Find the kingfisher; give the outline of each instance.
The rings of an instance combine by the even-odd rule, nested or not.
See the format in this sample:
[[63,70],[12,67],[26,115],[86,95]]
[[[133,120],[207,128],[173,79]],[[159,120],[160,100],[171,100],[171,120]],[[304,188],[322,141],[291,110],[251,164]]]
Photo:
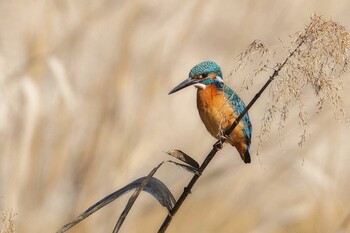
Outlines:
[[[200,117],[206,128],[212,136],[219,140],[227,129],[232,125],[235,120],[245,108],[245,104],[235,92],[228,86],[224,83],[221,69],[214,61],[205,61],[198,64],[191,69],[189,73],[189,77],[171,90],[169,95],[174,93],[186,87],[193,85],[197,88],[197,106]],[[226,142],[235,147],[239,153],[244,163],[250,163],[251,159],[249,151],[251,142],[252,130],[252,125],[248,113],[246,113],[230,135],[227,136]]]

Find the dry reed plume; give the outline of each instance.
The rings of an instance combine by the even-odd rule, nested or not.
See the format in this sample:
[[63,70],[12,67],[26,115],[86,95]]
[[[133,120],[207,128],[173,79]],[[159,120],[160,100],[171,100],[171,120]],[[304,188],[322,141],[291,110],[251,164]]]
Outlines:
[[241,86],[241,90],[248,89],[254,84],[254,80],[259,74],[268,72],[281,65],[275,61],[275,55],[283,52],[277,50],[282,50],[289,52],[302,43],[302,45],[290,58],[287,62],[284,69],[279,72],[279,77],[273,82],[269,92],[269,97],[261,126],[261,132],[259,136],[258,153],[262,148],[263,142],[270,134],[272,126],[276,119],[278,120],[278,129],[281,133],[290,114],[291,106],[296,104],[298,108],[299,123],[301,131],[299,146],[305,141],[309,133],[308,126],[310,119],[309,114],[305,108],[306,99],[311,97],[306,95],[308,87],[312,89],[317,100],[315,108],[310,109],[312,111],[316,108],[318,113],[322,110],[325,103],[330,105],[337,120],[345,119],[344,106],[342,98],[343,88],[343,83],[342,76],[346,71],[348,66],[350,41],[349,34],[345,27],[331,20],[326,21],[321,17],[316,15],[311,18],[311,22],[304,30],[296,34],[293,40],[288,47],[276,46],[270,49],[265,43],[259,41],[255,41],[249,46],[247,50],[239,55],[239,61],[237,65],[230,74],[246,68],[251,63],[258,61],[258,65],[246,76]]

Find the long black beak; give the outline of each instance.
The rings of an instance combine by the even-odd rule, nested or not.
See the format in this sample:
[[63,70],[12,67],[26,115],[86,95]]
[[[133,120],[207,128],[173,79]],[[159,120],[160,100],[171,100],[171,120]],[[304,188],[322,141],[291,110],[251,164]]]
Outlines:
[[200,79],[197,79],[189,78],[185,80],[175,87],[169,92],[169,95],[178,91],[184,88],[197,83],[200,82]]

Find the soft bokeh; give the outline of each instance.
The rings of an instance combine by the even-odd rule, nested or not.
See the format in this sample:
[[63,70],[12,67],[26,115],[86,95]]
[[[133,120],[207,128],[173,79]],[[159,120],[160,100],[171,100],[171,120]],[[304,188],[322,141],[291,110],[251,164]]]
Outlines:
[[[192,66],[203,60],[215,60],[222,68],[224,75],[232,70],[236,56],[255,39],[260,39],[272,46],[282,41],[288,42],[291,35],[304,28],[313,13],[338,22],[350,29],[350,1],[303,0],[287,1],[226,1],[222,0],[172,1],[142,0],[126,1],[13,0],[0,2],[0,210],[13,209],[17,232],[54,232],[101,198],[128,183],[146,174],[161,161],[169,159],[162,151],[178,148],[186,152],[201,162],[215,141],[206,131],[197,113],[194,88],[189,88],[170,96],[167,92],[186,77]],[[252,145],[252,164],[244,165],[234,148],[227,146],[215,157],[170,225],[168,232],[252,232],[256,233],[293,232],[350,232],[350,226],[345,220],[350,210],[350,156],[350,130],[347,124],[337,122],[329,106],[319,115],[310,115],[310,136],[301,149],[297,144],[301,130],[297,119],[289,120],[282,136],[274,130],[260,154],[256,155],[260,125],[268,96],[265,92],[250,112],[254,130]],[[149,194],[142,194],[123,225],[122,232],[156,232],[167,213]],[[111,232],[127,200],[126,196],[102,209],[73,228],[69,232]],[[165,182],[177,198],[191,177],[187,172],[171,165],[165,165],[156,176]],[[241,96],[247,103],[259,88],[262,80],[248,91],[240,92]],[[238,91],[243,77],[230,77],[229,85]],[[350,110],[350,97],[346,90],[344,96],[345,107]],[[344,78],[345,90],[350,88],[349,73]]]

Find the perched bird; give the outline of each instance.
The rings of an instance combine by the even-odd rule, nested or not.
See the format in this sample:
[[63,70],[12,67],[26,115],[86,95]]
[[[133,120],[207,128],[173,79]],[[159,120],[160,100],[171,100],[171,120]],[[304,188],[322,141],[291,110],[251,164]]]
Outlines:
[[[182,82],[170,91],[169,95],[193,84],[197,89],[197,106],[200,117],[209,133],[218,140],[223,136],[224,131],[231,126],[234,121],[245,108],[245,104],[233,90],[223,82],[222,73],[221,69],[214,61],[205,61],[198,64],[192,68],[187,79]],[[251,142],[252,128],[248,113],[246,113],[242,119],[230,135],[228,136],[226,141],[236,148],[245,164],[251,162],[249,150]]]

